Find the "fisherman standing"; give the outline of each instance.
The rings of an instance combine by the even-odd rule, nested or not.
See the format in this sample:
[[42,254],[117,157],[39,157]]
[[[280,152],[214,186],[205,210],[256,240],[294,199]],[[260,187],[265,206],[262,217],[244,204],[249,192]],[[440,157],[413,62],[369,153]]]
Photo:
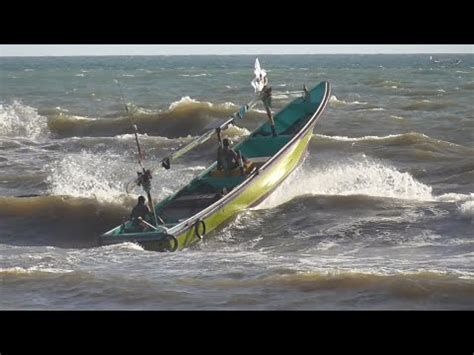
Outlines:
[[255,65],[255,72],[256,78],[252,81],[252,85],[254,88],[256,93],[258,93],[263,103],[269,119],[271,126],[272,134],[275,138],[277,135],[274,120],[271,110],[272,98],[272,89],[269,85],[268,78],[265,70],[261,69],[259,62],[257,58]]
[[264,80],[264,86],[261,93],[261,98],[268,116],[270,121],[271,126],[272,134],[275,138],[277,136],[274,119],[271,111],[272,97],[272,89],[268,84],[268,79],[265,75]]

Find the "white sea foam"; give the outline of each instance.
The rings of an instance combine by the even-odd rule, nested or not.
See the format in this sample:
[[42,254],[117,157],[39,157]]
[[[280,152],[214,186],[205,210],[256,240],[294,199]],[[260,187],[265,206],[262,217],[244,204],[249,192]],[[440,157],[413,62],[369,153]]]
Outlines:
[[30,106],[26,105],[19,101],[15,100],[12,104],[0,104],[0,135],[7,136],[17,136],[26,137],[32,139],[37,139],[45,137],[49,134],[49,131],[46,118],[38,114],[37,109]]

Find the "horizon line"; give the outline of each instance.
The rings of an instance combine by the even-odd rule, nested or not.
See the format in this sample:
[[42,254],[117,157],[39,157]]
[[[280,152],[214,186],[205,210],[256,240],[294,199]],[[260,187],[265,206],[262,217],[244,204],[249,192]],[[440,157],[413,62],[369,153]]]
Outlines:
[[176,44],[172,45],[135,45],[131,44],[117,45],[80,45],[4,45],[0,45],[0,57],[66,57],[89,56],[97,57],[104,56],[215,56],[248,55],[335,55],[339,54],[358,55],[372,55],[397,54],[401,55],[418,54],[436,55],[441,54],[474,54],[474,46],[469,44],[459,45],[379,45],[322,45],[306,44],[290,45],[286,44],[270,45],[261,44],[239,45],[211,45],[207,44],[195,45]]
[[21,58],[25,57],[34,58],[53,57],[51,58],[74,57],[175,57],[198,56],[330,56],[334,55],[338,56],[351,55],[369,56],[384,55],[392,56],[417,55],[474,55],[474,53],[458,52],[414,52],[412,53],[289,53],[263,53],[247,54],[249,53],[241,54],[207,54],[203,53],[181,54],[80,54],[58,55],[50,54],[52,55],[4,55],[0,54],[0,58]]

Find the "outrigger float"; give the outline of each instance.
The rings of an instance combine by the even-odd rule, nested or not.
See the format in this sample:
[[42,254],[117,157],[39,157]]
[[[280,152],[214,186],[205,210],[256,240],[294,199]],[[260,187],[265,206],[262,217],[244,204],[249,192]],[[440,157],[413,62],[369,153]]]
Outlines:
[[[140,219],[139,226],[130,220],[100,236],[100,243],[104,245],[128,242],[137,243],[147,250],[166,251],[180,250],[202,240],[210,232],[240,212],[261,202],[284,181],[289,174],[296,169],[304,157],[315,126],[323,113],[330,97],[330,84],[324,81],[310,90],[303,89],[302,95],[289,104],[268,121],[255,130],[244,140],[233,147],[238,154],[246,158],[246,163],[241,162],[236,170],[226,173],[217,169],[217,162],[215,162],[187,185],[169,197],[153,206],[150,191],[151,171],[144,168],[141,159],[141,151],[135,126],[135,135],[139,156],[139,163],[142,169],[133,183],[143,187],[147,194],[149,203],[154,215],[146,220]],[[220,132],[226,129],[238,119],[242,119],[247,111],[262,99],[262,85],[258,85],[258,78],[262,71],[257,59],[255,72],[257,84],[252,83],[258,96],[229,118],[218,123],[207,132],[162,160],[160,165],[169,170],[172,161],[211,138],[216,132],[220,142]],[[273,128],[278,136],[273,136]]]

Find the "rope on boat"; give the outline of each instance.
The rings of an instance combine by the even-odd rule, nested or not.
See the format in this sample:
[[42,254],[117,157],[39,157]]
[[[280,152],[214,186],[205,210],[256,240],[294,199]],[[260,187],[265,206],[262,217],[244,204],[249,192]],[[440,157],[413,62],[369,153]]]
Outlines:
[[[206,225],[204,221],[200,219],[199,219],[195,222],[194,227],[195,234],[201,241],[203,238],[203,237],[206,233]],[[203,229],[202,235],[200,232],[199,234],[199,227],[202,223]]]

